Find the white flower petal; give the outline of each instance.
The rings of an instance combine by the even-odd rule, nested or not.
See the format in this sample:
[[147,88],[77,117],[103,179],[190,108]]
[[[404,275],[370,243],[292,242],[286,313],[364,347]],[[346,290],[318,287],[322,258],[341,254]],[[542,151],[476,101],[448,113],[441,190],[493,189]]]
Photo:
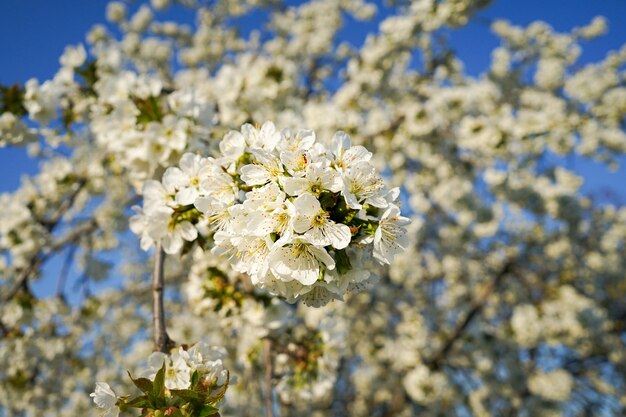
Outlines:
[[189,176],[178,167],[169,167],[163,175],[162,182],[166,189],[174,189],[181,188],[189,184]]
[[258,185],[263,185],[269,182],[271,178],[270,173],[261,165],[250,164],[243,166],[240,170],[241,174],[241,178],[246,184],[251,186]]
[[321,209],[321,205],[317,198],[310,194],[306,193],[296,198],[293,202],[298,214],[310,218],[314,216],[319,213]]
[[178,234],[168,234],[162,238],[162,242],[163,250],[168,254],[177,254],[181,249],[184,243],[182,237]]
[[200,165],[201,156],[189,152],[184,154],[181,158],[179,162],[179,166],[181,170],[189,176],[192,176],[196,174]]
[[295,196],[301,194],[307,190],[308,186],[308,180],[304,178],[286,177],[281,180],[281,184],[284,190],[287,194],[291,196]]
[[231,131],[226,134],[222,140],[219,145],[220,150],[223,155],[230,158],[234,160],[238,159],[244,152],[246,147],[246,143],[244,137],[240,132],[236,131]]
[[117,402],[117,398],[115,394],[108,384],[104,382],[96,382],[95,392],[91,393],[89,397],[92,397],[94,402],[97,406],[106,410],[113,408]]
[[191,187],[186,187],[177,192],[175,199],[178,204],[182,205],[186,205],[193,204],[200,192],[196,189]]
[[182,238],[188,241],[193,241],[197,238],[198,234],[197,230],[193,224],[187,221],[183,221],[176,226]]

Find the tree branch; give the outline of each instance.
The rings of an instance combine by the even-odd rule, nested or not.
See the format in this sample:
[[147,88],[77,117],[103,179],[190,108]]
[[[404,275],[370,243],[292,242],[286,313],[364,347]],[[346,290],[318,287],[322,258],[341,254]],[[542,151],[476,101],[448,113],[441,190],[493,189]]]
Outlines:
[[270,338],[264,338],[263,341],[264,356],[265,374],[265,385],[266,387],[265,404],[266,417],[273,417],[272,398],[272,363],[271,356],[272,342]]
[[50,218],[51,219],[43,220],[40,223],[50,232],[57,226],[63,217],[73,206],[78,196],[87,184],[87,180],[84,178],[78,178],[76,189],[72,191],[70,195],[65,197],[65,198]]
[[368,135],[363,136],[362,141],[365,143],[370,141],[374,139],[379,136],[384,135],[391,133],[395,133],[401,126],[405,119],[405,115],[400,115],[395,119],[386,127],[378,131]]
[[96,220],[92,219],[83,223],[82,223],[62,238],[54,242],[47,248],[45,248],[34,257],[28,267],[22,270],[13,286],[5,296],[3,300],[7,302],[9,301],[23,289],[28,285],[28,279],[46,260],[59,251],[64,248],[67,244],[74,243],[87,234],[96,229],[97,225]]
[[160,243],[156,244],[153,277],[152,289],[153,297],[153,309],[154,339],[156,350],[167,354],[175,345],[174,341],[170,339],[166,329],[163,297],[164,281],[164,266],[165,254]]
[[65,284],[71,268],[74,258],[76,252],[77,246],[73,245],[69,249],[63,265],[61,272],[60,271],[58,282],[57,280],[56,297],[57,297],[63,300],[65,299],[64,293],[65,291]]
[[487,285],[476,299],[472,303],[469,311],[463,320],[457,325],[444,345],[429,359],[424,363],[433,369],[439,369],[458,340],[459,340],[474,318],[481,313],[488,299],[499,285],[503,278],[512,271],[513,265],[512,261],[508,260],[492,281]]
[[[8,302],[22,290],[28,291],[28,281],[31,275],[45,262],[53,255],[62,250],[66,245],[75,243],[85,235],[95,231],[98,225],[94,217],[81,223],[73,230],[69,232],[63,237],[56,241],[51,243],[48,247],[44,247],[32,257],[27,267],[20,272],[14,284],[3,299],[4,302]],[[60,221],[64,213],[72,207],[74,201],[84,184],[81,183],[78,188],[64,205],[64,209],[56,212],[49,221],[39,221],[49,232],[53,231]],[[124,207],[129,207],[140,199],[139,195],[135,195],[126,202]],[[72,204],[66,204],[71,200]]]

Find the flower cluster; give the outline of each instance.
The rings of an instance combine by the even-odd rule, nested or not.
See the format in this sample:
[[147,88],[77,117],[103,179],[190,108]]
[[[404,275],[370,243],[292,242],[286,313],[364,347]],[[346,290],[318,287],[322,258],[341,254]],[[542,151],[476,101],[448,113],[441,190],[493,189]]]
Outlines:
[[132,219],[131,228],[142,236],[142,247],[147,248],[160,241],[168,254],[178,253],[186,242],[213,239],[213,253],[225,256],[235,271],[249,274],[253,283],[292,302],[301,297],[307,304],[319,306],[333,299],[341,299],[345,291],[361,288],[370,277],[366,266],[373,258],[381,264],[387,264],[408,245],[406,230],[408,219],[401,216],[397,201],[399,189],[388,190],[381,177],[370,163],[371,153],[361,146],[351,146],[351,138],[345,132],[336,132],[329,147],[316,141],[315,132],[306,129],[277,131],[273,123],[267,122],[260,129],[246,123],[240,131],[229,131],[219,144],[219,158],[205,157],[190,153],[184,154],[178,166],[166,169],[161,182],[149,180],[144,188],[144,211]]
[[168,415],[181,417],[202,416],[210,416],[218,413],[216,406],[223,398],[230,381],[229,372],[223,367],[222,360],[226,353],[223,348],[211,346],[204,342],[199,342],[188,350],[181,348],[169,354],[154,352],[148,359],[149,368],[141,378],[131,378],[134,384],[144,394],[131,399],[127,396],[118,397],[107,383],[97,381],[95,391],[90,394],[95,404],[102,409],[104,417],[117,417],[121,412],[134,408],[142,409],[142,416]]

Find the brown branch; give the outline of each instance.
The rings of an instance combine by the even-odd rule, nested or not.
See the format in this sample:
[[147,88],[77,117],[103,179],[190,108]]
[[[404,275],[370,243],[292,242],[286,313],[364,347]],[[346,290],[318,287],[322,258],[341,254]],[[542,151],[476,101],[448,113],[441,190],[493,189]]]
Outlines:
[[265,373],[265,384],[266,388],[265,401],[265,405],[266,417],[273,417],[272,398],[271,399],[272,391],[272,361],[271,356],[272,342],[270,338],[264,338],[263,341]]
[[63,237],[53,243],[47,248],[43,248],[32,260],[28,267],[22,270],[13,286],[6,295],[3,300],[7,302],[9,301],[23,289],[27,288],[29,278],[46,260],[69,244],[77,242],[80,238],[96,229],[97,225],[96,220],[92,219],[81,224]]
[[153,309],[154,339],[156,350],[167,354],[175,345],[174,341],[170,339],[166,329],[163,297],[164,283],[164,266],[165,254],[160,243],[156,244],[153,277],[152,289],[153,297]]
[[62,300],[66,299],[65,298],[64,294],[65,292],[65,286],[74,258],[76,252],[77,246],[71,246],[64,261],[63,266],[58,278],[56,290],[56,296]]
[[[57,246],[58,248],[51,248],[48,254],[37,253],[31,260],[28,266],[19,275],[15,284],[10,290],[4,301],[8,301],[21,291],[29,292],[29,288],[28,281],[32,273],[34,273],[49,256],[62,248]],[[78,195],[87,183],[85,179],[80,179],[76,188],[59,206],[50,219],[37,221],[50,233],[53,231],[67,211],[73,206]]]
[[439,369],[458,340],[459,340],[474,318],[480,314],[484,308],[488,299],[497,288],[504,277],[512,271],[513,265],[512,261],[508,260],[504,265],[500,271],[490,283],[482,290],[480,294],[472,303],[468,313],[462,321],[457,325],[444,345],[429,359],[425,363],[433,369]]
[[78,196],[87,184],[87,180],[84,178],[80,178],[77,182],[77,187],[71,193],[71,194],[64,199],[50,219],[42,220],[41,224],[50,232],[56,227],[68,210],[72,208]]
[[[98,225],[95,219],[92,218],[81,223],[72,231],[53,243],[48,248],[44,247],[36,254],[32,257],[28,266],[20,272],[14,285],[3,299],[3,301],[8,302],[22,290],[28,291],[28,281],[31,275],[46,261],[53,255],[62,250],[66,245],[77,242],[84,235],[92,232],[96,230]],[[65,202],[63,210],[59,209],[49,220],[39,222],[51,233],[63,217],[65,212],[71,208],[80,191],[86,183],[80,182],[79,187]],[[134,195],[125,203],[124,207],[129,207],[141,199],[138,195]],[[66,203],[71,200],[71,204]]]
[[368,135],[363,136],[362,141],[365,143],[370,141],[374,139],[379,136],[394,133],[400,128],[405,119],[405,115],[400,115],[395,119],[386,127],[378,131]]

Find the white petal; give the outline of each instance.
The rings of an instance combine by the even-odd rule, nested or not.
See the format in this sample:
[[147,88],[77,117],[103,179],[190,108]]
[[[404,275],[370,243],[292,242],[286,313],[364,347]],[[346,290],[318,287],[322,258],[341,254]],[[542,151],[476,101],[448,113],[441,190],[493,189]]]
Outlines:
[[184,243],[182,237],[178,234],[168,234],[162,238],[163,251],[168,254],[177,254],[182,247]]
[[119,407],[115,406],[114,406],[110,408],[101,416],[104,417],[118,417],[120,412],[120,411]]
[[153,352],[148,358],[148,366],[155,372],[160,369],[167,358],[167,355],[161,352]]
[[378,208],[384,208],[388,207],[389,203],[388,202],[384,197],[385,196],[378,195],[380,196],[375,196],[371,197],[366,200],[367,203]]
[[219,145],[220,150],[223,155],[230,157],[234,159],[237,159],[244,153],[246,145],[245,140],[243,136],[240,132],[236,131],[231,131],[226,134],[222,140]]
[[255,236],[264,236],[269,234],[273,232],[273,228],[274,224],[271,213],[264,212],[258,211],[254,211],[249,214],[246,227],[249,233]]
[[363,207],[362,206],[358,201],[356,197],[353,193],[349,191],[350,189],[350,185],[346,183],[349,181],[344,181],[344,186],[342,190],[342,193],[345,199],[347,206],[352,209],[360,209]]
[[279,247],[281,248],[276,248],[270,256],[270,268],[271,270],[277,278],[283,281],[289,281],[293,280],[293,263],[292,254],[290,249],[286,247]]
[[351,240],[352,235],[350,229],[347,225],[343,224],[332,223],[328,223],[325,227],[326,232],[329,237],[331,241],[330,243],[334,248],[339,249],[343,249],[348,246]]
[[200,156],[189,152],[184,154],[181,158],[179,162],[179,168],[189,176],[193,176],[197,173],[200,163]]
[[193,224],[187,221],[184,221],[179,224],[178,224],[177,228],[182,238],[188,241],[193,241],[197,238],[198,234],[197,230]]
[[153,180],[149,180],[144,183],[143,192],[142,192],[145,200],[162,200],[167,193],[167,192],[163,186],[159,181]]
[[95,391],[89,395],[93,398],[94,403],[99,407],[105,409],[109,409],[114,407],[116,402],[117,402],[117,398],[115,394],[108,384],[104,382],[97,382],[96,385]]
[[281,181],[281,183],[285,192],[291,196],[295,196],[301,194],[307,190],[308,186],[308,180],[304,178],[285,177]]
[[349,148],[351,144],[351,140],[350,136],[346,133],[342,131],[337,131],[334,135],[331,142],[331,148],[336,157],[338,157],[343,154],[343,150]]
[[321,181],[323,188],[328,190],[332,192],[339,192],[343,187],[343,182],[339,173],[331,168],[325,168],[324,172],[319,177]]
[[304,304],[310,307],[319,307],[323,306],[327,304],[331,301],[336,299],[341,301],[342,297],[337,295],[326,288],[322,285],[324,283],[318,283],[311,291],[304,295],[301,299]]
[[246,184],[251,186],[256,185],[261,185],[265,184],[270,181],[270,176],[268,171],[264,167],[259,165],[250,164],[244,166],[240,169],[241,173],[241,178]]
[[292,227],[293,225],[293,230],[297,233],[304,233],[311,229],[311,221],[310,217],[305,216],[301,215],[298,215],[294,217]]
[[215,199],[211,197],[205,196],[201,196],[203,197],[198,197],[194,202],[194,206],[201,212],[205,214],[207,214],[211,209],[213,202],[215,202]]
[[180,168],[176,167],[169,167],[165,172],[162,179],[163,184],[168,191],[169,191],[189,185],[189,176],[183,172]]
[[325,264],[328,269],[333,270],[335,267],[335,263],[334,259],[330,256],[324,248],[320,248],[313,246],[309,246],[309,251],[320,261]]
[[317,281],[319,273],[319,263],[314,255],[306,251],[301,251],[297,254],[294,253],[293,247],[283,247],[276,249],[270,260],[271,270],[278,278],[284,281],[290,281],[295,279],[304,285],[310,285]]
[[321,211],[321,207],[320,203],[317,198],[312,195],[308,193],[304,193],[294,200],[293,203],[296,209],[298,214],[311,218],[317,214]]
[[343,164],[347,167],[353,164],[361,162],[369,161],[372,157],[372,153],[368,151],[365,147],[361,146],[353,146],[346,150],[343,155],[342,160]]
[[175,199],[178,204],[182,205],[186,205],[193,204],[195,200],[199,194],[198,190],[192,187],[186,187],[177,192]]
[[275,148],[281,139],[280,132],[277,132],[275,126],[272,122],[268,121],[269,122],[265,122],[261,128],[261,136],[262,140],[261,145],[265,150],[271,151]]

